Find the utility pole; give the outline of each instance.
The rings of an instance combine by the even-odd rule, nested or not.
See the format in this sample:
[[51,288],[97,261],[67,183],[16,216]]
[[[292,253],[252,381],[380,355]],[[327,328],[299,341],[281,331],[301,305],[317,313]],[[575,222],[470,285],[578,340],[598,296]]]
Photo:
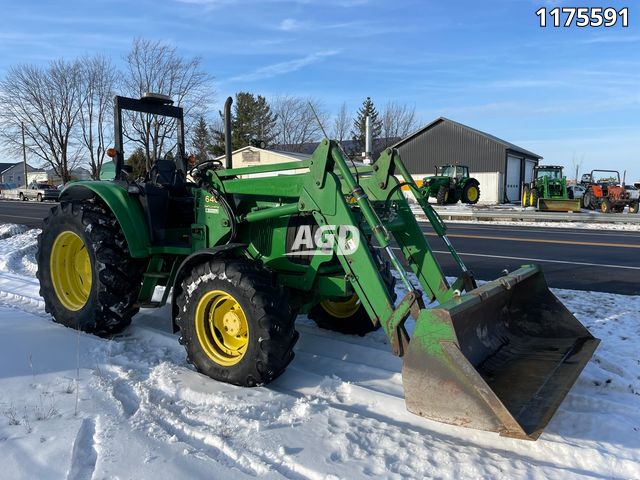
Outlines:
[[21,123],[22,131],[22,144],[23,156],[24,178],[24,187],[28,189],[28,176],[27,165],[26,148],[25,135],[24,122]]

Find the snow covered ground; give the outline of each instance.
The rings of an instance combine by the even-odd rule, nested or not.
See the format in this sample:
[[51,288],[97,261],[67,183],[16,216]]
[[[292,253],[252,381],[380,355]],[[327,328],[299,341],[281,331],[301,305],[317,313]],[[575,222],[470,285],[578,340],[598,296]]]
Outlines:
[[195,372],[185,361],[185,352],[171,332],[168,309],[142,311],[123,335],[107,340],[81,334],[51,322],[43,310],[35,276],[35,230],[0,225],[0,479],[66,479],[285,478],[289,479],[420,478],[535,478],[544,479],[595,478],[640,479],[640,297],[557,290],[553,292],[603,342],[537,443],[508,439],[492,434],[439,424],[408,413],[404,407],[399,360],[391,355],[381,331],[360,339],[322,331],[303,316],[297,320],[301,335],[294,360],[284,375],[267,387],[244,389],[213,381]]
[[[554,228],[558,228],[576,230],[610,230],[635,232],[640,231],[640,224],[613,223],[577,222],[564,222],[560,221],[546,222],[537,221],[533,222],[506,220],[491,220],[493,221],[466,219],[464,220],[446,220],[447,224],[455,223],[481,225],[503,225],[523,227]],[[425,216],[424,221],[427,221]]]
[[[530,207],[524,208],[514,205],[471,206],[459,203],[454,205],[434,206],[436,211],[442,215],[460,213],[464,215],[458,215],[459,220],[446,220],[446,224],[453,223],[489,225],[505,225],[525,227],[555,228],[589,230],[602,230],[605,226],[607,230],[626,231],[640,231],[640,223],[617,223],[609,222],[603,223],[584,221],[528,221],[500,219],[494,220],[476,219],[470,215],[474,212],[485,212],[489,211],[496,212],[514,211],[531,213],[536,214],[535,209]],[[428,222],[426,216],[419,206],[414,203],[412,209],[418,220]],[[621,218],[598,212],[589,212],[588,215],[606,215],[610,218]],[[626,218],[636,219],[638,215],[626,213],[621,214]],[[578,220],[581,214],[575,214]]]

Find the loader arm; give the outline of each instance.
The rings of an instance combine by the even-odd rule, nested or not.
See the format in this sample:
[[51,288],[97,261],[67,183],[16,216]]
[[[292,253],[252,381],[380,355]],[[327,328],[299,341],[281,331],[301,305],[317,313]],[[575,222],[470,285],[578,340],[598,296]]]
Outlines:
[[[453,287],[448,284],[427,240],[400,189],[400,183],[393,174],[399,170],[419,190],[402,164],[397,153],[390,149],[369,169],[356,169],[357,181],[338,147],[333,142],[325,141],[314,154],[310,167],[310,173],[301,193],[299,205],[313,214],[319,225],[349,225],[361,228],[366,227],[377,243],[374,247],[386,252],[408,291],[407,296],[395,306],[377,269],[376,263],[369,248],[365,245],[346,255],[336,247],[336,253],[351,284],[374,324],[380,323],[388,336],[395,354],[402,356],[408,345],[408,336],[403,324],[411,313],[416,320],[423,304],[422,293],[426,294],[430,302],[436,300],[442,304],[460,293],[462,282],[455,282]],[[446,228],[432,208],[426,203],[425,213],[432,222],[434,230],[446,239]],[[405,267],[394,251],[391,244],[393,238],[396,242],[404,260],[415,274],[420,284],[420,289],[411,283],[405,272]],[[390,223],[383,223],[376,212],[376,206],[393,208],[397,219]],[[472,279],[449,242],[448,246],[466,274],[466,285],[472,285]],[[349,194],[354,200],[364,225],[359,225],[354,206],[347,203],[344,193]]]

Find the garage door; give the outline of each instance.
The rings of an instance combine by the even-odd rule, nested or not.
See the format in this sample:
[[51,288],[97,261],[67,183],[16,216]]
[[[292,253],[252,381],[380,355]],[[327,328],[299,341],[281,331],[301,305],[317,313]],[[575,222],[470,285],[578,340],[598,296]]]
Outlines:
[[525,160],[525,161],[524,183],[530,183],[532,180],[533,173],[533,169],[537,162],[529,160]]
[[506,184],[506,195],[510,203],[518,202],[520,198],[520,189],[521,167],[522,159],[517,157],[508,156],[507,161]]

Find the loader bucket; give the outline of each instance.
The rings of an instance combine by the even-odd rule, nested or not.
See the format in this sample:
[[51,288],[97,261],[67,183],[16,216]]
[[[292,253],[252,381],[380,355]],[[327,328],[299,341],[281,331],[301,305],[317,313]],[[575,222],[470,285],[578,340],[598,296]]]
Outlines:
[[580,199],[562,199],[540,198],[538,201],[538,210],[541,211],[564,212],[580,212],[581,208]]
[[524,266],[518,270],[437,307],[421,310],[404,360],[403,379],[407,409],[416,414],[441,422],[496,432],[509,437],[536,440],[546,426],[584,367],[599,343],[549,290],[541,270],[536,266]]

